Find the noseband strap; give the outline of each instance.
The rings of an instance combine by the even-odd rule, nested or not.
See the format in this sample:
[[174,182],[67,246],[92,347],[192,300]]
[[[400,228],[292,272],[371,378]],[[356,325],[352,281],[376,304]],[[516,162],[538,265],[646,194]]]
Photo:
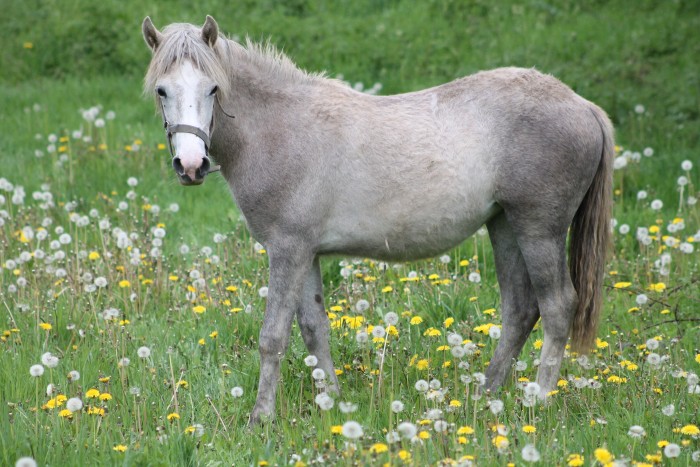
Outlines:
[[[210,143],[210,137],[206,132],[199,128],[191,125],[183,124],[170,124],[165,118],[165,113],[162,100],[160,99],[161,109],[168,147],[171,157],[175,158],[172,142],[173,135],[177,133],[189,133],[195,135],[203,141],[205,145],[205,153],[208,158]],[[220,170],[220,165],[212,166],[208,171],[209,174]]]

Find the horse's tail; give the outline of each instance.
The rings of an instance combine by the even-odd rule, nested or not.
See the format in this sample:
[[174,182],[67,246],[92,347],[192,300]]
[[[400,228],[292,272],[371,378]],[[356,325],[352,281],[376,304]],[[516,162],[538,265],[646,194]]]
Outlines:
[[612,177],[614,153],[614,134],[612,124],[603,110],[594,105],[590,108],[602,130],[603,142],[601,158],[593,180],[571,223],[569,250],[569,265],[572,282],[579,297],[571,333],[573,351],[587,353],[593,346],[596,336],[599,318],[602,306],[602,284],[607,250],[609,245],[611,232],[612,190]]

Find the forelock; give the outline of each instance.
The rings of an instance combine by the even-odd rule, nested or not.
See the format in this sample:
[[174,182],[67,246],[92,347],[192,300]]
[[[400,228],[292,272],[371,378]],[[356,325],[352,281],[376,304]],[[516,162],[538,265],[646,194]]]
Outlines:
[[157,80],[174,67],[181,66],[183,62],[189,60],[196,68],[216,82],[219,87],[220,91],[224,95],[229,88],[228,83],[228,76],[222,64],[220,50],[224,41],[218,41],[213,48],[203,41],[201,34],[201,29],[189,24],[178,24],[169,25],[163,29],[163,38],[153,54],[144,82],[144,93],[148,95],[153,93]]

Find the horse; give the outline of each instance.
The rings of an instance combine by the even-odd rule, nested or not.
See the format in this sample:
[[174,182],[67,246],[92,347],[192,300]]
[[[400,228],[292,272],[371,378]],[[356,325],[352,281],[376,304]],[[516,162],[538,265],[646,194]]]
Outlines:
[[182,185],[199,185],[210,171],[221,170],[251,234],[269,254],[269,291],[259,339],[260,371],[257,398],[248,423],[273,418],[281,359],[288,345],[295,316],[306,346],[330,380],[329,390],[339,391],[331,354],[319,256],[344,255],[399,261],[432,257],[454,247],[486,223],[492,247],[501,300],[502,334],[487,369],[483,391],[499,389],[539,318],[545,332],[537,378],[542,400],[555,388],[569,337],[572,351],[585,352],[593,346],[602,305],[602,281],[611,228],[613,127],[604,111],[552,76],[530,69],[510,67],[481,72],[429,89],[386,97],[363,94],[337,80],[302,70],[273,46],[227,39],[210,15],[202,27],[174,23],[159,31],[146,16],[141,31],[153,54],[144,81],[145,94],[153,93],[162,115],[175,172]]

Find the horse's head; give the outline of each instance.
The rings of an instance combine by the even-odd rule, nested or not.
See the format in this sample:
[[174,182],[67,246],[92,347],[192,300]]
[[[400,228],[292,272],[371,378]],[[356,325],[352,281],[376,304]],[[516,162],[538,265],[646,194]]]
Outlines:
[[214,128],[214,106],[219,88],[222,74],[215,49],[218,33],[218,25],[212,17],[208,16],[201,30],[190,25],[179,24],[166,27],[162,33],[156,29],[149,17],[144,18],[142,28],[144,39],[154,54],[145,80],[146,92],[154,92],[162,114],[173,166],[182,185],[200,185],[208,173],[213,171],[208,154],[211,134]]

